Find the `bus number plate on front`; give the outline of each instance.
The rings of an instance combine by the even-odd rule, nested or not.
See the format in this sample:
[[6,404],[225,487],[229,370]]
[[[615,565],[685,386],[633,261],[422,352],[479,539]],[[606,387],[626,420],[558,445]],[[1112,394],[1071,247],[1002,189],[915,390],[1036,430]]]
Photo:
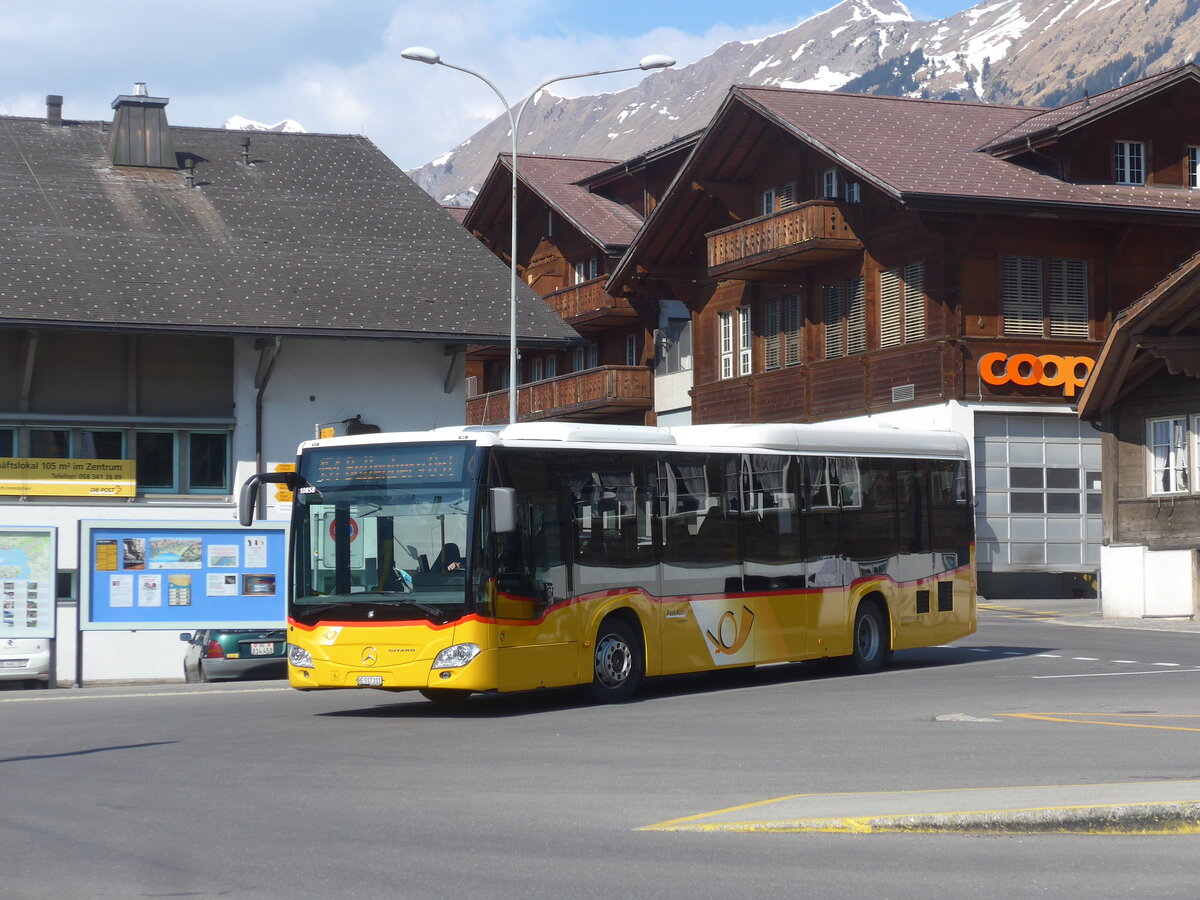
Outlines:
[[382,686],[383,682],[383,676],[379,675],[362,675],[357,677],[357,685],[365,687],[375,687]]

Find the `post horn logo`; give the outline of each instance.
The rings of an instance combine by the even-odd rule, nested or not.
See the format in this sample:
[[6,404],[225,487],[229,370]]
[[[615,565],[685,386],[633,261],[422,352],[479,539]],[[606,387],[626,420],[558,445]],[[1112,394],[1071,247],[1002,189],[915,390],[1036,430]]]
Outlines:
[[718,621],[715,635],[712,630],[706,630],[706,636],[712,645],[714,653],[731,655],[735,654],[742,649],[749,637],[754,619],[754,612],[743,605],[740,626],[734,612],[730,610],[725,611]]

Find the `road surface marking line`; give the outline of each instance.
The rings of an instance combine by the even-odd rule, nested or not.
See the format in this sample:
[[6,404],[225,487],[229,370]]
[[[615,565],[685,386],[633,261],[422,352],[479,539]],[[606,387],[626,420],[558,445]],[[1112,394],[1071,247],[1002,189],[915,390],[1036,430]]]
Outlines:
[[1028,676],[1034,680],[1062,679],[1071,678],[1117,677],[1185,673],[1193,673],[1200,672],[1200,668],[1180,668],[1167,670],[1160,669],[1152,671],[1091,673],[1083,673],[1056,675],[1042,675]]
[[1049,654],[1046,653],[1042,654],[1037,654],[1038,657],[1043,658],[1047,658],[1058,659],[1063,657],[1058,654]]
[[[1122,714],[1073,714],[1067,713],[1054,715],[1048,714],[1011,714],[999,713],[1000,716],[1058,723],[1104,725],[1114,727],[1123,727],[1192,732],[1200,732],[1200,727],[1195,727],[1156,725],[1127,722],[1102,721],[1094,719],[1072,718],[1062,718],[1062,716],[1079,715],[1097,715],[1117,717]],[[1200,718],[1196,716],[1182,715],[1180,716],[1161,716],[1165,718]]]

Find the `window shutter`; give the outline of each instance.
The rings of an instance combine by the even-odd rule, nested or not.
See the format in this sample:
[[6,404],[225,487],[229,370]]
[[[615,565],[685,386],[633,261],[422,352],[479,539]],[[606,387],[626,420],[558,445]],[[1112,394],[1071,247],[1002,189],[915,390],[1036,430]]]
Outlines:
[[901,285],[899,269],[889,269],[880,272],[880,347],[895,346],[901,344]]
[[1050,259],[1048,263],[1048,292],[1050,327],[1050,336],[1088,339],[1089,331],[1088,266],[1086,260]]
[[1002,287],[1004,322],[1004,334],[1043,336],[1042,260],[1037,258],[1017,257],[1004,257],[1002,261]]
[[794,182],[776,187],[777,206],[779,210],[787,209],[796,205],[796,184]]
[[837,284],[824,286],[825,353],[825,358],[830,359],[844,356],[843,328],[844,330],[841,286]]
[[920,261],[907,264],[904,268],[904,341],[909,342],[924,340],[925,332],[924,264]]
[[847,285],[847,354],[858,354],[864,352],[866,348],[866,310],[864,280],[861,276],[850,280]]
[[802,310],[801,297],[798,293],[784,297],[785,362],[787,366],[803,363],[802,346]]
[[780,299],[774,298],[764,302],[764,369],[769,370],[781,368],[781,332]]

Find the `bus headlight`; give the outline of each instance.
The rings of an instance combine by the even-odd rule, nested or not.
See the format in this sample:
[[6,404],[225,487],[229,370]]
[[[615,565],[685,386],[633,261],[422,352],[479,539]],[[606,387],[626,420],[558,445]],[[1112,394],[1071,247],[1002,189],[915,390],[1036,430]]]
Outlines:
[[288,659],[290,664],[298,668],[311,669],[315,667],[311,656],[309,652],[300,646],[293,644],[289,644],[288,649]]
[[449,647],[438,653],[432,665],[433,669],[443,669],[463,667],[469,663],[481,652],[479,646],[474,643],[461,643]]

